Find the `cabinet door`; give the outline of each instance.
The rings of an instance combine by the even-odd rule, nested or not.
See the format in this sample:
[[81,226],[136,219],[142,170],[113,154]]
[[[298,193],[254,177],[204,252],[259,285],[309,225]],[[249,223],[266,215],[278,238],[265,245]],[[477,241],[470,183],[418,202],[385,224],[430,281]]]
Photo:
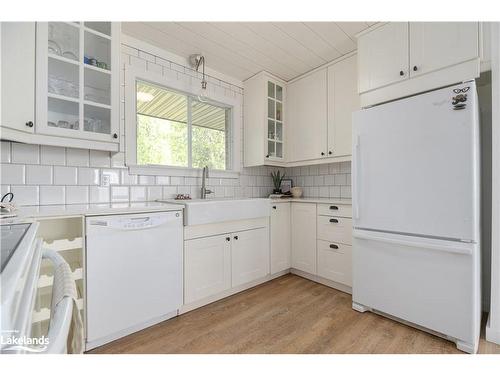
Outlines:
[[316,205],[309,203],[292,203],[291,213],[292,247],[292,267],[312,274],[316,274]]
[[257,229],[233,233],[231,241],[232,245],[232,252],[231,256],[232,262],[232,287],[234,287],[256,280],[269,274],[269,233],[266,227]]
[[288,123],[291,130],[288,139],[288,150],[291,161],[297,161],[318,159],[326,155],[327,142],[326,138],[327,120],[327,69],[322,69],[296,81],[288,86],[287,93],[288,106],[291,110],[287,118]]
[[0,76],[1,82],[1,102],[0,106],[1,120],[0,125],[22,131],[33,133],[35,120],[35,22],[1,22],[1,36],[1,72]]
[[479,24],[475,22],[411,22],[410,27],[410,75],[414,77],[479,57]]
[[291,267],[290,226],[290,203],[276,203],[272,205],[270,221],[271,262],[271,274],[273,274],[290,268]]
[[351,246],[337,243],[318,240],[317,247],[318,245],[318,275],[325,278],[348,286],[352,286],[352,255]]
[[231,287],[231,248],[230,235],[225,235],[189,240],[185,241],[184,262],[184,303],[186,304],[211,296],[228,289]]
[[408,56],[408,23],[393,23],[391,22],[363,35],[358,38],[358,66],[359,72],[358,77],[359,93],[368,91],[407,79],[409,77],[408,72],[409,63]]
[[360,101],[357,89],[357,56],[352,56],[328,68],[328,156],[342,156],[351,155],[352,121],[352,113],[360,108]]

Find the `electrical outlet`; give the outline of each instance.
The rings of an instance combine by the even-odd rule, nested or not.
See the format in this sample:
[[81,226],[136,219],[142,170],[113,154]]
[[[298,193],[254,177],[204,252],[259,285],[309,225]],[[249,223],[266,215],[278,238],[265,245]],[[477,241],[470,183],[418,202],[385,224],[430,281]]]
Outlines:
[[101,178],[101,186],[104,187],[108,187],[110,184],[110,175],[105,173],[102,173]]

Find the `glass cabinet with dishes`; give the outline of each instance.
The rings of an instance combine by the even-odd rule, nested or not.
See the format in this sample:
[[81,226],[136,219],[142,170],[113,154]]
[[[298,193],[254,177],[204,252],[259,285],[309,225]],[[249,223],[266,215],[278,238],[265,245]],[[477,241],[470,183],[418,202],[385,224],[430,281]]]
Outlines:
[[37,92],[36,112],[38,133],[71,138],[78,138],[100,142],[119,143],[119,40],[120,28],[119,23],[103,22],[39,22],[37,26],[37,56],[36,60]]
[[244,81],[244,91],[245,95],[244,106],[244,166],[273,165],[280,166],[284,164],[285,158],[286,120],[284,117],[286,98],[286,83],[268,72],[262,72]]

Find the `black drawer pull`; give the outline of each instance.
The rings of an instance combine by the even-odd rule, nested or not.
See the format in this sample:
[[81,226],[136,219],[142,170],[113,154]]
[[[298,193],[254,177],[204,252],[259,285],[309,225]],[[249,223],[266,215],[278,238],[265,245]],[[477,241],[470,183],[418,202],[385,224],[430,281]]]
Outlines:
[[338,219],[335,219],[333,218],[328,221],[331,223],[338,223]]
[[276,206],[272,206],[273,209],[277,209],[277,207]]
[[238,240],[239,237],[238,236],[234,236],[234,239],[237,240]]
[[230,237],[226,237],[226,241],[230,241]]
[[332,210],[338,210],[338,206],[330,206],[329,209]]
[[332,244],[331,244],[328,246],[332,249],[338,249],[338,245]]

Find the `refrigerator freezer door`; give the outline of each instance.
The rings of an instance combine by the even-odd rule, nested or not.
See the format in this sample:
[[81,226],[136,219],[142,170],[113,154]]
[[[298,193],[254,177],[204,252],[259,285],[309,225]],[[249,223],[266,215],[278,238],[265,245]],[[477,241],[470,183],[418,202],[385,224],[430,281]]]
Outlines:
[[[353,116],[353,205],[354,227],[390,232],[421,235],[432,238],[456,239],[478,241],[477,225],[478,189],[479,174],[477,102],[474,81],[456,86],[450,87],[356,112]],[[467,90],[463,93],[457,94],[457,90]]]
[[480,309],[479,272],[472,272],[473,268],[477,271],[479,262],[477,244],[467,244],[458,242],[426,239],[419,239],[415,237],[355,230],[353,234],[353,302],[379,311],[451,337],[468,344],[469,351],[474,351],[479,337]]

